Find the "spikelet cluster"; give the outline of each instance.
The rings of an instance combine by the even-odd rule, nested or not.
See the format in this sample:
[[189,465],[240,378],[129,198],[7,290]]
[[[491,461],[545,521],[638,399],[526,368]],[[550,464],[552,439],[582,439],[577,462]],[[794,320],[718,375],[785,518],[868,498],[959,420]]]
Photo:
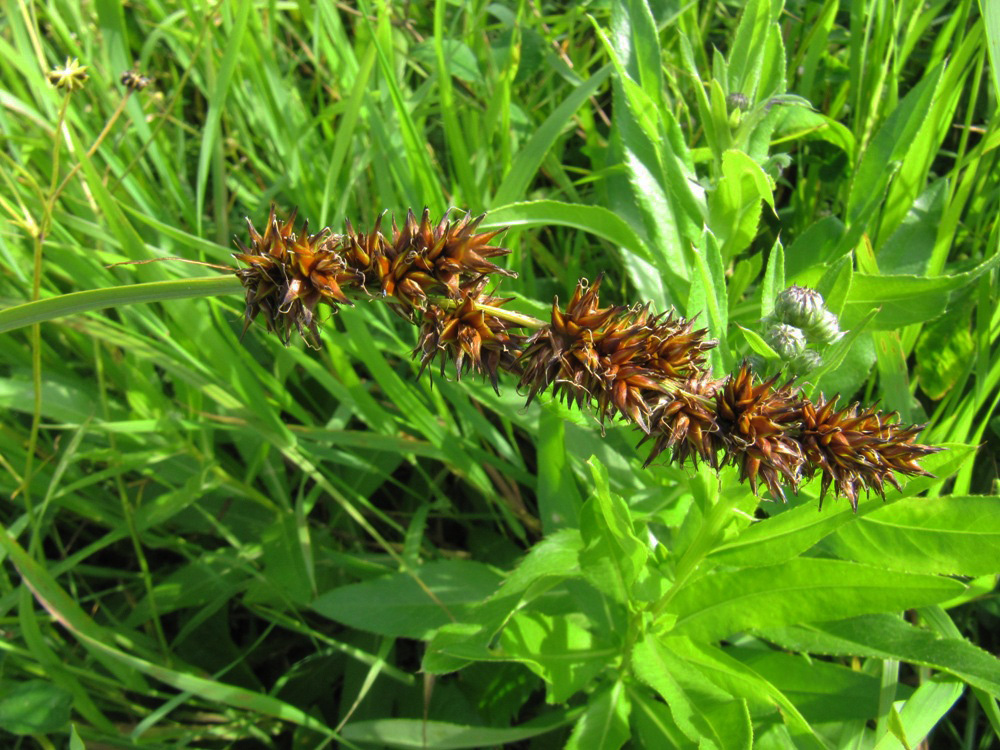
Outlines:
[[529,403],[544,391],[578,408],[593,406],[601,422],[615,418],[635,426],[651,446],[645,466],[663,456],[678,462],[703,462],[716,469],[732,464],[755,493],[763,489],[784,501],[786,488],[796,492],[803,480],[821,475],[821,498],[830,489],[856,509],[861,491],[884,495],[885,484],[899,488],[897,476],[929,476],[917,460],[940,449],[915,442],[921,427],[896,424],[893,415],[854,405],[836,410],[837,398],[810,400],[792,383],[759,378],[746,361],[728,377],[714,378],[706,364],[707,352],[716,344],[690,321],[669,313],[652,313],[648,306],[600,305],[601,280],[579,283],[565,306],[554,299],[548,323],[503,309],[512,299],[497,296],[489,284],[493,276],[516,276],[490,260],[510,252],[492,243],[499,231],[476,232],[484,216],[432,222],[426,208],[419,222],[411,210],[402,225],[383,230],[384,213],[369,232],[359,232],[348,221],[343,235],[325,229],[310,235],[306,224],[296,233],[293,218],[279,222],[273,206],[262,234],[249,223],[249,243],[233,255],[246,265],[235,272],[246,289],[245,328],[258,317],[287,344],[295,330],[312,346],[319,346],[318,307],[352,305],[352,298],[383,296],[397,313],[420,327],[415,353],[422,370],[438,359],[442,372],[451,363],[458,378],[471,370],[498,388],[499,372],[515,376]]

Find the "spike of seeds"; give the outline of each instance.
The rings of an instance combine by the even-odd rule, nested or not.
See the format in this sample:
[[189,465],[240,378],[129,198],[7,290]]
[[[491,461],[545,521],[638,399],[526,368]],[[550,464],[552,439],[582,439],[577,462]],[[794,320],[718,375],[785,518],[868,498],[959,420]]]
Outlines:
[[[894,416],[855,404],[836,411],[837,398],[811,401],[790,383],[776,387],[777,377],[761,382],[745,361],[736,373],[718,381],[708,372],[705,353],[717,344],[705,338],[707,331],[671,313],[651,314],[649,307],[599,306],[600,277],[589,287],[582,279],[564,308],[554,299],[548,324],[501,310],[508,301],[484,292],[491,274],[517,276],[487,260],[510,252],[490,243],[502,230],[475,233],[485,216],[467,213],[453,223],[446,214],[433,226],[426,208],[418,221],[411,209],[400,228],[392,218],[390,237],[381,232],[384,211],[369,232],[358,232],[347,219],[343,235],[294,229],[295,212],[280,222],[272,204],[262,236],[248,219],[249,246],[237,240],[236,258],[247,265],[235,271],[246,290],[245,331],[258,316],[287,346],[293,328],[312,346],[319,347],[316,306],[352,305],[348,292],[371,294],[368,284],[375,285],[402,317],[421,322],[418,348],[421,373],[433,359],[453,362],[458,378],[470,369],[487,378],[496,390],[500,370],[516,375],[529,403],[550,386],[555,397],[581,408],[593,402],[602,425],[608,416],[636,425],[653,445],[644,467],[666,452],[675,462],[703,461],[714,468],[732,464],[755,493],[762,483],[774,497],[785,499],[784,487],[796,491],[802,480],[821,473],[821,498],[831,486],[836,496],[844,495],[856,512],[861,490],[884,495],[885,483],[899,488],[897,476],[931,476],[917,460],[942,449],[914,442],[921,428],[893,423]],[[529,337],[516,331],[522,327],[537,328]]]

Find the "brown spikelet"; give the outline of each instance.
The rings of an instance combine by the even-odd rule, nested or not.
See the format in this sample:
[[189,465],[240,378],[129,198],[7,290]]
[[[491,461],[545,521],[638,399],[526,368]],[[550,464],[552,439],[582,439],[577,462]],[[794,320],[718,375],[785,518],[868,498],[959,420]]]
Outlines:
[[423,313],[423,322],[419,335],[419,345],[413,354],[421,354],[421,372],[436,356],[440,359],[442,377],[447,360],[454,362],[457,379],[468,369],[488,377],[495,391],[499,392],[498,370],[511,371],[524,339],[522,335],[509,332],[515,325],[482,308],[484,306],[501,307],[512,299],[493,297],[483,292],[488,279],[484,276],[460,289],[462,300],[456,307],[447,311],[437,306],[429,306]]
[[598,278],[589,289],[583,281],[579,283],[564,311],[560,308],[557,297],[553,302],[550,323],[537,331],[527,340],[519,361],[522,371],[520,387],[528,390],[527,403],[530,404],[537,394],[552,385],[555,394],[581,406],[592,396],[589,386],[593,381],[600,366],[594,346],[595,337],[599,337],[604,323],[621,308],[599,308],[599,290],[602,279]]
[[884,485],[888,483],[899,490],[899,485],[894,473],[910,476],[934,476],[916,464],[920,457],[940,451],[941,448],[922,445],[913,442],[922,427],[901,425],[891,422],[896,413],[882,414],[871,407],[860,410],[857,402],[836,412],[837,395],[829,400],[820,397],[815,404],[805,400],[802,406],[800,440],[805,455],[805,471],[810,476],[817,471],[822,472],[821,501],[831,484],[837,497],[842,494],[847,497],[853,509],[857,510],[859,491],[873,490],[884,498]]
[[752,490],[756,493],[758,479],[763,480],[773,496],[786,500],[781,483],[788,483],[795,491],[799,483],[804,459],[802,449],[792,433],[798,425],[801,408],[801,397],[788,385],[774,388],[777,376],[760,383],[745,361],[738,372],[727,379],[725,383],[716,393],[716,416],[724,457],[720,465],[731,464],[739,468],[741,480],[749,483]]
[[717,469],[717,454],[722,446],[715,411],[715,394],[724,381],[715,379],[709,374],[701,374],[687,379],[681,388],[669,394],[656,396],[651,407],[650,432],[640,441],[640,445],[648,440],[653,440],[653,447],[644,464],[645,469],[664,451],[670,449],[672,459],[681,464],[690,457],[696,465],[699,459]]
[[554,302],[550,323],[530,338],[520,361],[523,368],[521,386],[528,389],[528,401],[551,384],[555,395],[581,407],[593,397],[601,423],[609,416],[622,416],[648,433],[651,396],[668,392],[664,382],[695,374],[704,362],[704,353],[715,344],[703,338],[705,330],[694,331],[691,322],[674,320],[673,315],[650,316],[648,306],[630,309],[619,306],[600,308],[599,291],[602,279],[598,278],[590,288],[581,280],[564,311]]
[[397,297],[406,304],[404,314],[410,308],[424,309],[428,293],[441,293],[457,300],[461,298],[460,286],[463,279],[491,272],[513,277],[517,275],[490,262],[486,258],[507,254],[510,250],[488,244],[503,230],[475,234],[476,229],[486,214],[471,220],[468,213],[456,222],[449,222],[447,215],[435,225],[430,222],[429,210],[425,208],[419,222],[410,210],[401,228],[392,220],[391,237],[387,238],[381,232],[382,215],[369,233],[356,232],[348,221],[343,241],[352,263],[380,282],[382,296]]
[[285,222],[278,222],[273,204],[262,236],[248,219],[250,242],[248,247],[236,240],[241,252],[232,254],[248,266],[235,272],[246,289],[246,307],[244,331],[261,312],[270,331],[276,332],[287,346],[293,328],[297,330],[310,346],[319,346],[319,333],[315,317],[316,306],[322,301],[334,307],[340,304],[352,305],[341,285],[359,285],[362,280],[361,274],[349,267],[330,239],[328,229],[310,236],[307,222],[299,234],[294,231],[295,211]]

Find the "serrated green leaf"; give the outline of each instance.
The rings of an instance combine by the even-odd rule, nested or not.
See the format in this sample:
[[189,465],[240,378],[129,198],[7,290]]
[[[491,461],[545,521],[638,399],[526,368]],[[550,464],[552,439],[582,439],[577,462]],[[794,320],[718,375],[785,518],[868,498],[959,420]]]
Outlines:
[[824,655],[869,657],[904,661],[944,671],[993,695],[1000,695],[1000,660],[967,640],[956,637],[945,638],[925,629],[914,626],[895,616],[886,614],[872,614],[839,621],[783,628],[769,628],[759,633],[766,639],[792,650]]
[[842,558],[875,564],[906,571],[973,576],[1000,573],[1000,497],[993,496],[949,497],[941,498],[908,498],[879,509],[838,530],[829,540],[831,550]]
[[844,618],[866,613],[906,609],[944,601],[964,591],[964,586],[955,580],[934,576],[909,574],[835,560],[800,558],[777,565],[743,570],[714,572],[694,579],[676,593],[666,611],[678,617],[673,632],[700,641],[710,641],[743,631],[796,623],[823,621],[835,616]]

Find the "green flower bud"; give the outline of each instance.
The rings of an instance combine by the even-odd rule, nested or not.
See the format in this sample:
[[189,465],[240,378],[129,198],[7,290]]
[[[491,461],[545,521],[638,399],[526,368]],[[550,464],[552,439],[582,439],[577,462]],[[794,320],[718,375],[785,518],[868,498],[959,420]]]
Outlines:
[[774,313],[779,320],[800,328],[807,328],[817,325],[825,310],[823,296],[811,288],[794,285],[779,293],[775,302]]
[[796,375],[804,375],[820,367],[823,363],[822,356],[816,351],[812,349],[804,349],[799,355],[792,359],[789,364],[789,368],[792,373]]
[[844,335],[839,328],[839,321],[836,315],[828,310],[824,310],[818,321],[808,328],[807,334],[818,343],[829,344],[834,342]]
[[748,97],[744,94],[739,92],[729,93],[726,99],[727,108],[731,111],[735,110],[744,111],[748,110],[749,102]]
[[805,334],[798,328],[787,324],[777,324],[768,330],[765,336],[765,340],[778,355],[786,362],[800,355],[807,345]]

